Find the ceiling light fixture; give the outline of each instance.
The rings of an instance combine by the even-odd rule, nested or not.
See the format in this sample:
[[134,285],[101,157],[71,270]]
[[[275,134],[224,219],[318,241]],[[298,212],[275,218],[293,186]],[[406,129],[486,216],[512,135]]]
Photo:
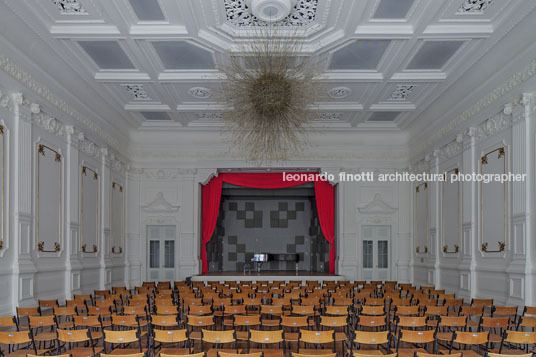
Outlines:
[[319,83],[313,79],[320,73],[320,64],[316,57],[302,55],[302,42],[293,30],[269,26],[261,28],[256,28],[248,41],[241,42],[239,53],[228,53],[227,64],[221,68],[227,78],[223,85],[220,98],[226,107],[224,113],[225,126],[222,132],[226,136],[231,147],[236,149],[245,160],[259,166],[275,161],[285,161],[292,155],[299,153],[309,144],[306,132],[306,124],[316,118],[314,106],[323,96]]

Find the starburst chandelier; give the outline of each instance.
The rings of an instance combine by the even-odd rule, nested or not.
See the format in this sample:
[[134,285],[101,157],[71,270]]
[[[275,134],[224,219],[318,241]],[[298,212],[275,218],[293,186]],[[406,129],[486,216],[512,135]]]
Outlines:
[[285,161],[292,155],[302,152],[309,144],[306,130],[307,123],[316,117],[314,106],[321,96],[318,82],[313,79],[319,74],[319,62],[313,56],[304,56],[302,52],[302,41],[293,30],[270,25],[266,27],[257,28],[248,36],[250,40],[242,43],[239,52],[229,54],[226,65],[220,68],[227,78],[223,85],[221,96],[225,106],[224,115],[225,126],[223,132],[232,148],[247,161],[259,166],[275,161]]

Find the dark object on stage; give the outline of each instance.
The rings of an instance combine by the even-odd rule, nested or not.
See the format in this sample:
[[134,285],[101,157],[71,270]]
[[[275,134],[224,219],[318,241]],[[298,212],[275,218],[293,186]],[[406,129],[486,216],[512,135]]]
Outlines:
[[297,263],[299,262],[299,254],[268,254],[268,261],[293,261]]

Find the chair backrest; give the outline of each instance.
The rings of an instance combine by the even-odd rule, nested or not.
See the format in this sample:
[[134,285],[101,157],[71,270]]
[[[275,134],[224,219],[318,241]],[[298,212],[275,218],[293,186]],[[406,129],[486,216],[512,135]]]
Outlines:
[[308,325],[308,317],[306,316],[291,316],[284,315],[282,318],[281,322],[281,326],[288,327],[297,327],[295,328],[302,327],[307,327]]
[[55,307],[59,305],[57,299],[52,299],[50,300],[38,300],[39,306],[39,307],[44,308],[48,308]]
[[[291,357],[318,357],[319,355],[310,354],[306,354],[291,352]],[[337,355],[337,353],[333,352],[335,353],[322,353],[321,356],[324,357],[336,357]],[[384,357],[383,355],[382,357]]]
[[58,340],[62,342],[75,343],[77,343],[91,341],[91,337],[88,329],[68,330],[58,329],[57,332]]
[[[264,357],[264,352],[245,353],[245,354],[238,353],[234,353],[219,351],[217,351],[217,357]],[[319,356],[314,356],[317,357]]]
[[150,315],[150,320],[153,326],[165,327],[174,326],[178,326],[179,322],[179,320],[178,315]]
[[236,335],[235,330],[223,330],[219,331],[202,329],[202,341],[205,342],[215,344],[234,343],[236,340]]
[[435,334],[436,334],[435,330],[431,330],[419,331],[402,329],[400,330],[399,341],[411,343],[430,343],[435,341]]
[[28,316],[39,316],[40,314],[40,309],[37,307],[24,308],[22,307],[18,307],[16,308],[17,312],[17,316],[19,317]]
[[210,326],[214,325],[214,315],[207,315],[199,316],[191,315],[187,315],[187,325],[194,327],[203,327]]
[[521,331],[507,330],[504,334],[504,342],[505,342],[513,344],[536,344],[536,332],[529,332]]
[[80,327],[101,327],[101,322],[100,324],[99,316],[94,315],[92,316],[81,316],[75,315],[73,318],[74,324],[75,326]]
[[427,324],[427,317],[425,316],[420,317],[418,316],[397,316],[397,323],[396,323],[398,327],[413,327],[411,328],[425,327]]
[[261,314],[278,315],[282,313],[282,306],[280,305],[261,305]]
[[17,325],[16,318],[13,316],[8,316],[4,317],[0,317],[0,328],[12,327],[16,327]]
[[291,312],[292,314],[297,315],[314,315],[315,313],[314,306],[312,305],[292,305]]
[[112,315],[111,317],[111,321],[112,325],[116,326],[127,327],[139,327],[138,318],[136,315]]
[[249,330],[249,341],[262,344],[280,343],[284,341],[283,336],[283,330],[273,330],[267,331],[253,330]]
[[[49,355],[46,357],[72,357],[72,354],[62,354],[60,355]],[[29,354],[26,354],[26,357],[43,357],[37,355],[31,354],[27,353]],[[104,355],[100,354],[102,355],[100,356],[106,356]],[[113,356],[116,357],[118,356]],[[140,357],[142,357],[141,355]]]
[[187,329],[175,330],[169,330],[153,329],[152,331],[153,335],[153,339],[158,342],[165,343],[176,343],[183,342],[188,340]]
[[425,308],[425,315],[432,316],[443,315],[447,315],[448,313],[448,306],[442,306],[426,305]]
[[482,317],[480,323],[480,327],[487,328],[504,328],[502,329],[508,328],[510,320],[510,318],[508,317]]
[[366,298],[365,300],[365,304],[368,305],[377,306],[381,306],[385,305],[385,299],[383,298]]
[[319,331],[300,329],[299,334],[299,342],[309,343],[314,344],[321,344],[330,343],[334,342],[334,330],[327,330]]
[[466,345],[479,345],[488,343],[489,335],[489,331],[475,332],[455,331],[453,338],[453,342]]
[[246,312],[246,306],[244,305],[225,305],[224,308],[224,313],[228,315],[241,314],[245,314]]
[[28,343],[29,344],[33,342],[32,337],[30,331],[16,331],[11,332],[0,332],[0,344],[7,345],[15,345]]
[[[507,354],[503,354],[486,352],[484,356],[485,357],[512,357],[512,355]],[[514,356],[516,357],[533,357],[534,355],[533,353],[529,353],[527,354],[520,354]],[[451,355],[448,356],[451,357]]]
[[[444,354],[432,354],[421,352],[415,352],[414,355],[414,357],[443,357],[446,355]],[[462,357],[462,353],[461,352],[459,353],[454,353],[448,354],[448,357]],[[381,356],[384,357],[386,356]],[[517,355],[516,357],[518,357]]]
[[[140,334],[138,330],[125,330],[115,331],[106,329],[103,330],[104,334],[104,341],[111,344],[126,344],[135,342],[140,340]],[[141,347],[141,341],[140,343],[140,349]]]
[[88,305],[87,310],[88,315],[104,316],[108,316],[112,314],[111,313],[110,307],[103,307],[89,306]]
[[357,324],[358,326],[371,327],[386,326],[387,322],[386,317],[385,315],[374,316],[360,315],[358,317]]
[[460,311],[460,315],[462,315],[481,316],[483,313],[484,306],[480,306],[482,305],[478,306],[462,306]]
[[525,306],[523,311],[523,315],[536,315],[536,306]]
[[[180,357],[206,357],[206,352],[200,352],[198,353],[192,354],[188,354],[180,355]],[[177,355],[170,354],[160,353],[160,357],[177,357]]]
[[66,306],[60,307],[56,306],[55,308],[54,306],[54,315],[58,317],[63,316],[72,316],[76,314],[76,311],[74,306]]
[[209,315],[213,313],[212,306],[210,305],[191,305],[189,306],[188,307],[188,315]]
[[508,316],[512,317],[517,315],[518,306],[493,306],[492,309],[492,316],[496,317],[497,316]]
[[179,311],[177,306],[165,306],[157,305],[156,307],[156,311],[158,315],[177,315]]
[[389,331],[379,331],[375,332],[365,331],[355,331],[354,336],[353,342],[361,344],[372,344],[377,345],[382,344],[389,343]]
[[518,328],[521,327],[532,328],[536,328],[536,316],[522,316],[519,321],[518,324]]
[[471,306],[476,306],[491,307],[493,304],[493,299],[472,299],[471,304]]
[[381,315],[385,314],[385,309],[383,305],[379,306],[363,305],[361,308],[360,314],[367,315]]
[[348,316],[321,316],[320,325],[320,326],[325,327],[344,327],[348,326],[349,322],[349,320]]
[[448,327],[463,328],[466,326],[467,322],[467,316],[440,316],[440,319],[438,325],[440,327]]
[[55,317],[52,315],[48,315],[46,316],[29,316],[29,326],[33,328],[48,327],[57,325],[56,324]]
[[261,323],[259,315],[234,315],[233,317],[235,326],[257,326]]
[[325,314],[328,315],[348,315],[349,311],[349,306],[343,306],[339,305],[329,306],[329,305],[325,307]]
[[399,316],[415,316],[419,315],[419,306],[413,305],[411,306],[397,306],[396,309],[396,314]]

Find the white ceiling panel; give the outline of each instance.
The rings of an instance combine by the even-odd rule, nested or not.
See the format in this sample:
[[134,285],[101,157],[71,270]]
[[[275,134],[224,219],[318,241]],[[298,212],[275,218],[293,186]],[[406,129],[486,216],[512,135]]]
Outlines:
[[121,47],[116,41],[79,41],[78,43],[91,58],[100,69],[133,69],[135,68],[133,64]]
[[373,16],[374,19],[402,19],[406,17],[408,13],[415,1],[416,0],[381,0]]
[[157,0],[129,0],[130,4],[137,16],[140,21],[165,21],[166,19],[163,13],[159,3]]
[[391,42],[390,40],[357,40],[347,45],[333,53],[329,66],[329,70],[375,70],[387,48]]
[[407,69],[414,70],[441,70],[444,66],[452,57],[464,42],[465,41],[425,41],[415,55],[408,64]]
[[183,41],[154,41],[152,44],[161,60],[165,69],[174,70],[193,70],[214,69],[214,60],[211,52],[189,42]]

